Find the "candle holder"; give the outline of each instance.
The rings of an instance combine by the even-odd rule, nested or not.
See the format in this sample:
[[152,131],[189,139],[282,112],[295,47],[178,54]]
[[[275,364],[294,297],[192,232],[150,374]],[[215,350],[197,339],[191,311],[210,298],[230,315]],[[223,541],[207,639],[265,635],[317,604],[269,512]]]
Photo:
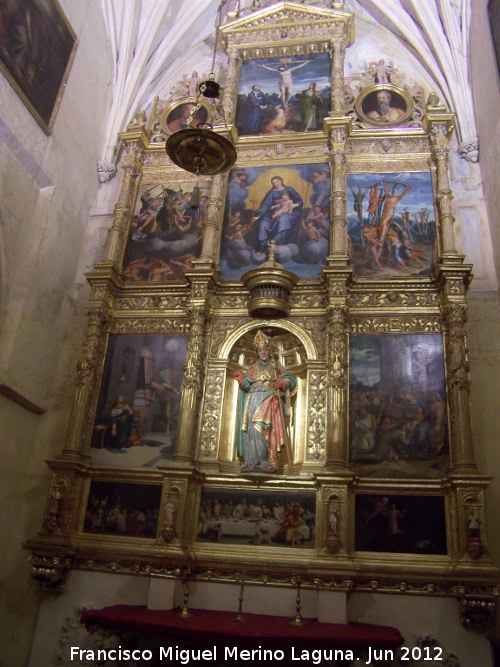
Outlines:
[[189,611],[188,605],[189,599],[189,575],[188,578],[184,580],[184,587],[183,606],[181,611],[176,615],[182,618],[189,618],[194,615]]
[[299,578],[296,581],[297,586],[296,609],[296,613],[294,619],[290,621],[290,625],[301,626],[306,624],[301,615],[301,582]]
[[244,622],[244,618],[242,616],[242,609],[244,598],[243,594],[244,590],[244,582],[240,582],[240,588],[239,601],[238,614],[236,618],[235,617],[235,621],[240,622]]

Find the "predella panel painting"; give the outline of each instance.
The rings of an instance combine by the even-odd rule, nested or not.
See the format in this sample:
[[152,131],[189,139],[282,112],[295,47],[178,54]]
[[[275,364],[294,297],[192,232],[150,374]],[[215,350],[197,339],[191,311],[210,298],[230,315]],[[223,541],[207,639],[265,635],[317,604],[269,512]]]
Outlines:
[[319,131],[323,129],[323,117],[328,115],[331,90],[330,77],[330,58],[328,54],[313,54],[303,56],[247,60],[242,65],[240,74],[236,118],[236,124],[239,134],[249,136],[255,135],[270,136],[299,132]]
[[97,410],[92,441],[91,460],[94,465],[118,467],[153,467],[172,457],[178,420],[183,367],[187,352],[187,337],[180,335],[149,336],[145,335],[111,335]]
[[347,219],[353,264],[358,275],[377,278],[417,275],[429,275],[437,259],[437,234],[431,174],[427,172],[402,172],[392,173],[348,174]]
[[275,243],[277,261],[286,269],[295,273],[302,278],[314,278],[319,276],[329,251],[330,223],[329,199],[330,195],[330,172],[327,164],[309,164],[251,168],[243,167],[232,169],[229,176],[221,248],[221,261],[222,277],[229,280],[239,279],[246,271],[259,267],[268,258],[270,240]]
[[135,213],[132,220],[123,266],[125,280],[136,282],[165,282],[183,279],[184,271],[193,269],[192,261],[200,256],[211,182],[200,180],[155,185],[141,186]]
[[354,469],[363,476],[396,478],[401,477],[441,477],[449,466],[448,429],[443,350],[441,334],[351,335],[350,342],[350,460]]
[[420,554],[424,556],[443,555],[447,554],[446,524],[444,498],[439,496],[380,495],[356,494],[355,513],[355,550],[362,551]]

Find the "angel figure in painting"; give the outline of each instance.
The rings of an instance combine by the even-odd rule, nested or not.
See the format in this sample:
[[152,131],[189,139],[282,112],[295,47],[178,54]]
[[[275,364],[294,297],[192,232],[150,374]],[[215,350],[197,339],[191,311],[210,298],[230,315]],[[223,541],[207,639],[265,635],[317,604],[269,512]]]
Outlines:
[[270,340],[260,329],[254,339],[253,348],[257,350],[258,358],[245,373],[239,369],[235,370],[234,376],[238,383],[240,391],[237,416],[237,453],[244,461],[243,472],[276,472],[278,465],[278,455],[282,447],[289,445],[287,428],[285,418],[290,408],[291,398],[296,394],[297,382],[296,376],[271,359]]

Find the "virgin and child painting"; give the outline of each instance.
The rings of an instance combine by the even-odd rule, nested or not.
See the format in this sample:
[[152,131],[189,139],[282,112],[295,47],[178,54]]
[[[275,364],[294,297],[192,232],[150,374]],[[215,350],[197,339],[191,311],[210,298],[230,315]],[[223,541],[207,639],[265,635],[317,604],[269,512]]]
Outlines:
[[434,201],[431,177],[430,172],[348,174],[347,219],[353,264],[358,275],[377,278],[394,276],[429,275],[437,259],[438,252]]
[[447,551],[444,497],[431,496],[385,495],[355,494],[355,550],[360,551],[367,551],[391,553],[404,553],[428,555],[445,555]]
[[442,338],[440,334],[386,334],[380,335],[353,335],[350,339],[350,374],[349,403],[350,459],[353,469],[363,476],[396,478],[401,477],[441,477],[449,465],[446,393]]
[[329,216],[330,172],[327,164],[310,164],[274,167],[238,168],[231,169],[228,184],[221,248],[221,260],[222,278],[230,280],[238,279],[247,271],[257,267],[267,260],[270,242],[274,242],[276,260],[286,269],[295,273],[302,278],[317,278],[329,252],[330,220]]
[[105,535],[124,536],[142,538],[156,538],[162,488],[160,485],[92,481],[84,522],[84,532],[95,533]]
[[242,64],[240,76],[236,116],[236,125],[240,135],[276,135],[293,132],[304,132],[322,130],[323,117],[328,114],[331,89],[330,74],[330,57],[327,53],[292,57],[270,58],[255,60],[247,60]]
[[314,548],[316,505],[315,493],[283,491],[227,490],[204,489],[201,499],[198,528],[198,540],[224,543],[228,544],[253,545],[280,547]]
[[121,467],[153,467],[166,460],[170,459],[173,453],[178,420],[183,367],[187,352],[187,337],[180,335],[153,336],[141,335],[114,335],[110,340],[97,410],[92,443],[91,460],[94,465]]
[[156,184],[141,187],[135,213],[132,220],[123,266],[123,273],[125,281],[142,282],[165,282],[183,279],[185,270],[191,270],[193,266],[192,262],[200,255],[211,185],[209,181],[187,181],[168,185]]

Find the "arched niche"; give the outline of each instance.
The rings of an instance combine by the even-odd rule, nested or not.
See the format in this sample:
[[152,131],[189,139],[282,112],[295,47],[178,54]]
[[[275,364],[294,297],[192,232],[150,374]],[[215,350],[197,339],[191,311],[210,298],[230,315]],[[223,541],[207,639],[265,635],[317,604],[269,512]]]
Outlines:
[[[210,360],[209,364],[212,368],[209,372],[219,373],[221,378],[217,395],[212,395],[211,401],[205,400],[202,424],[210,420],[210,415],[206,414],[210,404],[219,411],[217,446],[213,451],[212,466],[222,472],[239,474],[242,463],[236,454],[236,419],[239,387],[233,372],[238,368],[245,370],[256,360],[257,354],[253,344],[256,333],[260,329],[271,339],[273,358],[297,377],[297,393],[293,403],[293,408],[289,426],[292,466],[293,474],[298,474],[303,467],[306,457],[306,438],[308,427],[308,410],[310,371],[325,363],[318,361],[317,347],[307,332],[292,322],[284,320],[252,321],[229,333],[220,347],[217,359]],[[279,474],[290,474],[286,453],[283,449],[279,459]],[[209,464],[201,457],[201,464]]]

